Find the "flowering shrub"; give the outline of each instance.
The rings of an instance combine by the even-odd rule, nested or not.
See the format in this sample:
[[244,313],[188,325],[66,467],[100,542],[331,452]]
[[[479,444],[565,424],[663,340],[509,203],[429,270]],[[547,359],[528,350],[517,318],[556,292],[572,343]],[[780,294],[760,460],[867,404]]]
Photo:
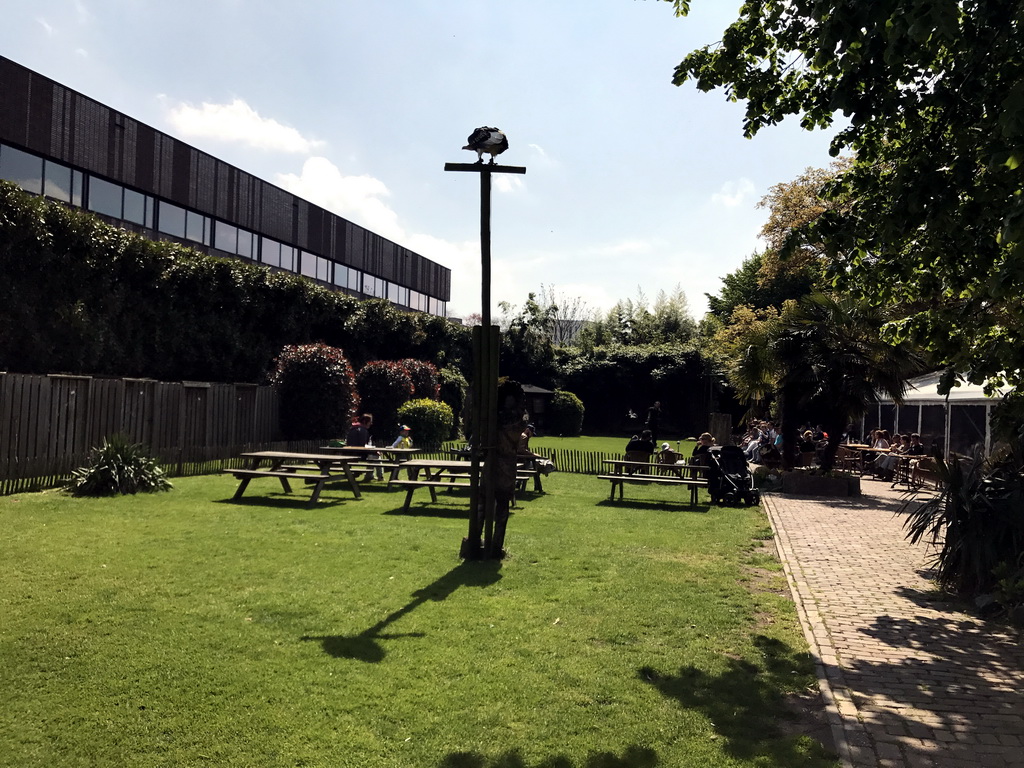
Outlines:
[[408,401],[398,409],[398,416],[402,423],[411,427],[414,446],[434,450],[438,449],[450,434],[454,418],[451,408],[445,403],[431,399],[422,398]]
[[547,415],[547,429],[549,433],[562,436],[577,436],[581,434],[585,409],[581,400],[573,393],[561,390],[556,390],[552,398]]
[[288,439],[327,439],[345,435],[352,417],[356,413],[360,402],[351,365],[341,349],[318,343],[303,345],[291,345],[284,347],[275,362],[276,366],[270,377],[271,383],[279,392],[282,430]]
[[398,361],[405,369],[411,379],[414,390],[413,397],[437,400],[440,394],[440,386],[438,370],[432,363],[412,358]]
[[399,420],[397,415],[399,407],[413,397],[414,389],[412,381],[404,366],[395,361],[372,361],[362,367],[356,377],[356,384],[362,400],[362,411],[374,414],[373,434],[377,443],[391,442],[398,433]]

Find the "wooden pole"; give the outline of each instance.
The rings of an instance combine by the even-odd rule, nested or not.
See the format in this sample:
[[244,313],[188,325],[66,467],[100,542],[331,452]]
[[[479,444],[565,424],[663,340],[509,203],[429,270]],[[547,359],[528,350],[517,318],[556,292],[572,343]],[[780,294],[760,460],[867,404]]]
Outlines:
[[[445,171],[475,172],[480,174],[481,290],[481,330],[474,329],[474,380],[472,388],[473,404],[470,413],[470,429],[475,445],[471,446],[470,515],[468,535],[462,554],[467,559],[479,557],[489,558],[501,555],[492,551],[495,511],[495,490],[493,482],[494,459],[497,434],[497,389],[500,337],[497,328],[492,325],[491,286],[491,236],[490,227],[491,205],[491,174],[496,173],[525,174],[526,168],[478,163],[473,164],[445,163]],[[481,533],[483,538],[481,551]]]

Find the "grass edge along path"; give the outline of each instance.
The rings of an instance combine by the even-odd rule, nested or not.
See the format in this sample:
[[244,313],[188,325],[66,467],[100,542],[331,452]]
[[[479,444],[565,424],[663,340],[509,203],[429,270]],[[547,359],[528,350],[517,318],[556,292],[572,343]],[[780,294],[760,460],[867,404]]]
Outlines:
[[817,768],[837,764],[815,741],[794,733],[784,703],[814,687],[814,670],[760,510],[672,504],[665,488],[640,488],[628,503],[607,501],[604,481],[559,472],[548,479],[545,495],[524,494],[509,526],[510,558],[502,564],[462,563],[455,556],[465,528],[466,500],[454,499],[400,513],[402,496],[371,483],[357,502],[347,490],[328,491],[314,510],[268,486],[237,504],[229,501],[237,483],[229,476],[178,478],[171,493],[100,500],[73,499],[55,491],[0,498],[0,695],[0,766],[326,766],[460,768],[576,768],[726,766]]

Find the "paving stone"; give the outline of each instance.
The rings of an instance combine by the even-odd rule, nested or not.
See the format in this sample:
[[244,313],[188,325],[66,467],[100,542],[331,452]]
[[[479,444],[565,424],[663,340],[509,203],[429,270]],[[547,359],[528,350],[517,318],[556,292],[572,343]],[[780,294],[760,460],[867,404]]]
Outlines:
[[847,744],[838,746],[848,766],[898,765],[925,768],[1003,768],[1024,768],[1024,648],[1012,635],[967,613],[953,601],[938,599],[927,574],[930,547],[909,545],[897,513],[903,499],[884,484],[863,483],[861,498],[835,499],[765,495],[765,504],[808,642],[826,664],[821,682],[832,716],[841,720]]

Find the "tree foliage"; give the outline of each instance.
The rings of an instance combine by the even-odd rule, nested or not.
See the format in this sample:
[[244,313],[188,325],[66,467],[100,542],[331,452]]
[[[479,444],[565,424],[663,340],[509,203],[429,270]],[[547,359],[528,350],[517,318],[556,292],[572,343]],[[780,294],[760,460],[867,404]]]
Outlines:
[[[676,85],[693,80],[702,91],[724,88],[727,99],[745,101],[744,133],[748,137],[793,115],[808,129],[831,127],[838,113],[847,117],[832,141],[832,156],[851,152],[856,160],[827,187],[828,198],[850,202],[824,213],[785,246],[798,248],[802,237],[824,245],[831,278],[878,306],[901,306],[902,313],[887,326],[894,338],[918,341],[976,381],[1003,375],[1016,386],[1024,375],[1024,321],[1018,298],[1024,290],[1024,5],[1023,0],[892,0],[870,4],[856,0],[754,0],[745,3],[719,43],[689,53],[674,72]],[[676,0],[677,14],[686,15],[690,3]]]
[[374,435],[378,441],[385,440],[390,443],[398,431],[399,423],[398,409],[405,403],[413,398],[414,390],[413,382],[406,369],[401,363],[394,361],[371,361],[362,367],[356,376],[356,384],[362,400],[362,411],[374,415]]
[[72,373],[148,377],[166,380],[262,381],[282,346],[318,342],[342,348],[356,364],[382,357],[409,357],[466,369],[470,363],[469,330],[432,315],[402,312],[381,299],[362,301],[319,286],[302,277],[235,260],[206,256],[178,244],[153,242],[102,222],[96,216],[27,194],[12,184],[0,182],[0,317],[0,369],[26,373]]
[[280,397],[280,415],[282,431],[290,439],[331,439],[344,435],[360,404],[360,398],[356,390],[352,367],[342,351],[324,344],[290,345],[281,350],[270,378]]
[[861,418],[882,393],[900,402],[908,378],[923,371],[921,360],[906,344],[893,344],[882,338],[879,330],[886,320],[885,312],[852,298],[816,294],[786,304],[780,313],[773,309],[756,312],[742,306],[732,324],[722,333],[729,351],[728,380],[744,402],[761,400],[771,395],[776,396],[784,441],[784,462],[791,468],[795,449],[796,425],[810,413],[816,414],[831,438],[822,465],[830,470],[840,439],[848,424]]
[[438,400],[440,392],[440,383],[438,369],[433,363],[416,359],[405,359],[397,362],[407,371],[413,386],[413,398]]
[[555,390],[546,415],[547,421],[546,428],[549,433],[561,436],[579,436],[582,432],[582,428],[585,412],[585,408],[581,400],[574,393],[563,390]]

